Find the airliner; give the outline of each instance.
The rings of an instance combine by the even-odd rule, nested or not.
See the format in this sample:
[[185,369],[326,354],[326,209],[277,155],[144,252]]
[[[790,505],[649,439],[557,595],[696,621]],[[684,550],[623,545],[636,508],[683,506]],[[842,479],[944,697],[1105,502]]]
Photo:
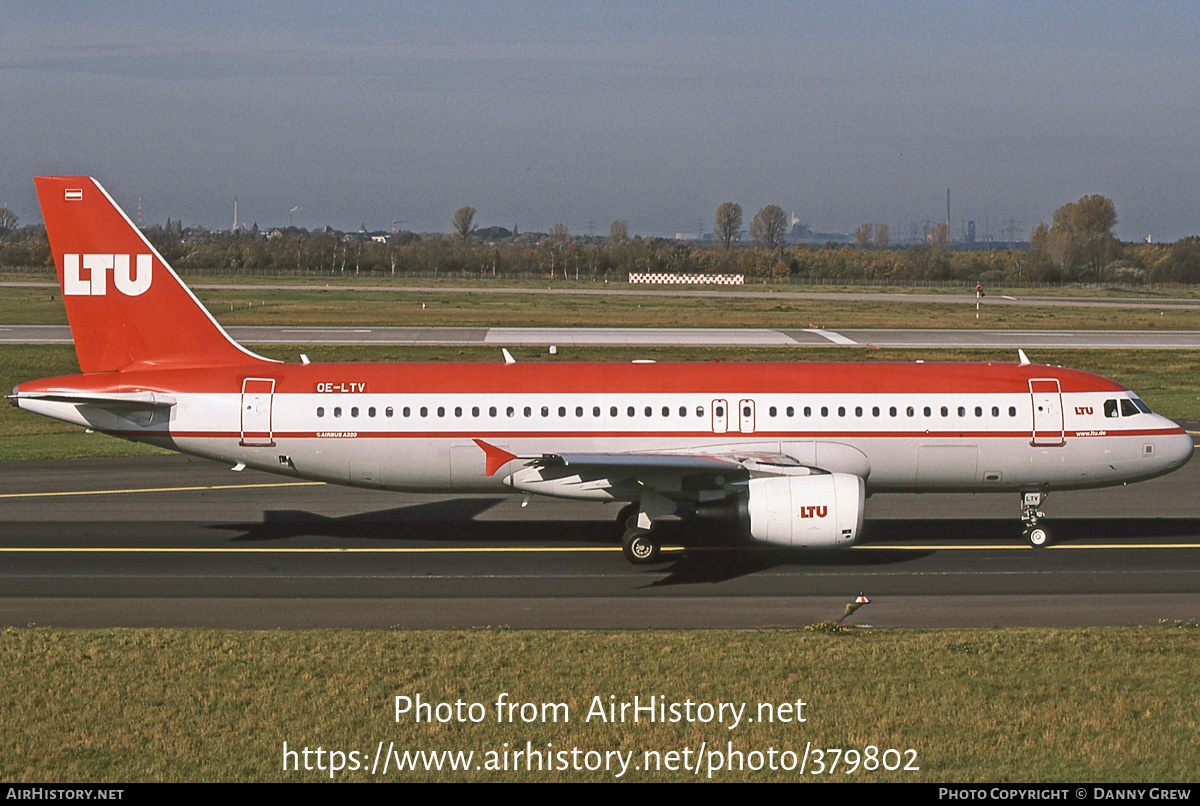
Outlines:
[[662,522],[683,519],[728,521],[730,534],[748,542],[812,549],[852,546],[862,533],[865,496],[893,492],[1003,492],[1018,498],[1025,541],[1037,548],[1052,540],[1040,508],[1049,492],[1125,484],[1173,472],[1190,459],[1194,443],[1179,425],[1152,412],[1129,388],[1093,374],[1030,363],[1022,351],[1016,363],[520,363],[510,360],[479,363],[284,363],[257,355],[233,341],[99,183],[88,177],[39,177],[35,181],[82,373],[18,384],[10,399],[23,409],[93,430],[218,461],[304,479],[385,490],[455,493],[517,493],[623,504],[614,530],[630,563],[659,561]]

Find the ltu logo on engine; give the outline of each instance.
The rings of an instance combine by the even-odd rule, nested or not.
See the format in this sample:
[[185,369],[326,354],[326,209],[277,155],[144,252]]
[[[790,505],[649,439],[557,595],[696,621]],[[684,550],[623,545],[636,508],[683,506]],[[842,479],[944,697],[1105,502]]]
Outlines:
[[827,506],[805,506],[799,508],[799,514],[800,518],[825,518],[827,515]]
[[[111,270],[116,291],[128,296],[139,296],[149,289],[152,279],[152,256],[148,254],[136,254],[136,272],[131,271],[131,256],[127,254],[64,254],[64,295],[84,295],[99,296],[107,294],[107,273]],[[87,278],[81,277],[81,269],[87,272]]]

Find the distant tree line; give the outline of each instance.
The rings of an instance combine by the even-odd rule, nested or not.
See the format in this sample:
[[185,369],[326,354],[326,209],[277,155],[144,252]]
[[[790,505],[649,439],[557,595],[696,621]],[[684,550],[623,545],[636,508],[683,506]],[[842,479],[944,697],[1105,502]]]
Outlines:
[[[911,282],[1087,282],[1200,284],[1200,237],[1187,237],[1174,244],[1122,244],[1112,233],[1118,219],[1111,199],[1092,195],[1057,209],[1050,224],[1038,224],[1028,250],[956,251],[946,248],[945,233],[932,232],[929,244],[892,248],[887,225],[863,224],[855,233],[855,244],[785,245],[787,218],[780,206],[767,205],[752,219],[748,241],[744,242],[742,207],[730,201],[717,207],[711,244],[629,235],[627,220],[613,221],[608,236],[571,236],[564,225],[556,223],[549,233],[517,233],[502,227],[476,228],[474,207],[463,207],[453,216],[451,234],[400,233],[389,236],[287,227],[268,231],[213,232],[179,228],[178,222],[144,230],[156,249],[180,271],[199,273],[466,276],[489,278],[515,276],[624,282],[632,272],[732,273],[758,279],[898,283]],[[0,207],[0,267],[51,267],[52,259],[43,228],[19,225],[15,215]]]

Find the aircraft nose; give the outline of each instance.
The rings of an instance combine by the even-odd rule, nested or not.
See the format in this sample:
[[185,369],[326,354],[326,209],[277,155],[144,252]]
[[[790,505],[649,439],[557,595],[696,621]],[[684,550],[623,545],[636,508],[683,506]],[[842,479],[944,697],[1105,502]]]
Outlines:
[[1190,434],[1183,432],[1178,434],[1171,435],[1164,438],[1160,448],[1162,457],[1166,462],[1168,469],[1173,470],[1183,465],[1192,457],[1194,450],[1194,439]]

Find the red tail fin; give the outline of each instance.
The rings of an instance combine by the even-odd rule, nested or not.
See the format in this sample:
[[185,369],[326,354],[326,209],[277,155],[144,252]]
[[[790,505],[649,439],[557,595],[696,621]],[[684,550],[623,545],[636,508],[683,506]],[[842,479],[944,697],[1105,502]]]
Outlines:
[[242,348],[230,338],[96,180],[87,177],[37,177],[35,182],[82,372],[110,371],[137,366],[226,366],[268,361]]

